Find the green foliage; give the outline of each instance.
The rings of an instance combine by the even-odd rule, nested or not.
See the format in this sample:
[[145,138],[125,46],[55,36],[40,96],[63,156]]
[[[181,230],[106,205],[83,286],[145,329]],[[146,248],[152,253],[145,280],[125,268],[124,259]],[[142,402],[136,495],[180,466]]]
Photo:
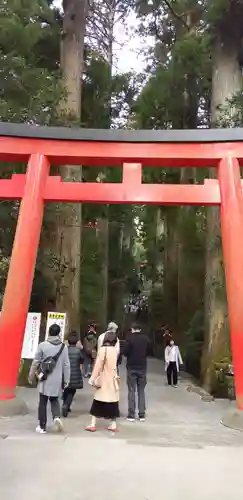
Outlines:
[[[44,43],[48,44],[50,50],[48,57],[50,62],[53,55],[51,46],[49,42],[51,29],[53,29],[53,38],[57,43],[59,29],[55,28],[56,24],[55,12],[50,9],[45,0],[27,0],[23,2],[19,0],[11,0],[6,4],[2,5],[0,13],[0,115],[2,120],[13,121],[29,121],[41,124],[47,124],[54,119],[58,103],[63,92],[59,80],[59,76],[57,68],[57,62],[54,62],[55,71],[50,72],[47,62],[47,53],[41,57],[40,53],[41,47]],[[51,65],[53,70],[53,58]]]
[[[143,89],[137,101],[134,109],[138,122],[138,127],[156,129],[179,128],[190,127],[190,123],[194,120],[194,126],[200,125],[200,118],[197,113],[200,99],[202,108],[206,108],[207,102],[207,94],[209,87],[211,64],[210,58],[208,56],[209,42],[207,37],[198,37],[194,38],[190,36],[175,43],[172,56],[165,65],[158,64],[156,68]],[[203,116],[203,123],[206,118]]]
[[97,322],[99,325],[102,321],[100,307],[102,300],[102,282],[101,278],[102,268],[102,248],[100,248],[98,235],[96,229],[83,228],[82,250],[83,258],[82,256],[81,275],[81,315],[83,328],[87,327],[87,323],[92,320]]
[[227,99],[224,105],[219,107],[218,112],[219,116],[217,126],[221,128],[227,128],[242,127],[243,123],[243,90],[235,94],[231,99]]
[[231,0],[208,0],[207,4],[208,10],[208,19],[213,23],[218,22],[224,16],[228,13],[230,8]]
[[[0,9],[0,117],[2,121],[26,122],[42,124],[48,124],[55,120],[58,104],[63,92],[59,77],[59,39],[61,23],[61,18],[59,12],[50,8],[52,2],[44,0],[8,0],[8,2],[2,2]],[[0,231],[1,248],[0,265],[0,274],[1,292],[4,290],[17,219],[19,203],[1,202]],[[30,309],[41,310],[50,286],[43,274],[43,266],[47,264],[39,253],[36,270]],[[11,177],[12,173],[22,173],[26,170],[24,165],[1,164],[1,177]]]

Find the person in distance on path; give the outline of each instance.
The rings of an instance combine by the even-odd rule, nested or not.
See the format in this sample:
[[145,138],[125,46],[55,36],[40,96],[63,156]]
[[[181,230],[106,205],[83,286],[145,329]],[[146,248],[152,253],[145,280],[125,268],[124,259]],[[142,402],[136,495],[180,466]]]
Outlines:
[[88,330],[84,337],[83,343],[84,363],[84,377],[86,378],[90,376],[91,375],[95,360],[97,352],[97,340],[98,338],[95,326],[92,322],[88,327]]
[[168,326],[166,326],[162,328],[164,343],[166,348],[169,344],[171,339],[172,339],[172,335]]
[[68,337],[68,352],[70,364],[70,382],[68,386],[64,389],[63,396],[63,404],[62,415],[66,418],[71,410],[71,405],[74,397],[78,389],[83,389],[83,380],[82,376],[81,365],[84,361],[84,357],[82,351],[78,345],[78,336],[76,332],[71,332]]
[[147,359],[149,352],[150,341],[146,335],[142,331],[138,324],[133,324],[131,328],[131,334],[126,343],[124,349],[124,355],[127,359],[127,374],[128,396],[128,413],[127,420],[132,422],[135,421],[136,413],[136,391],[138,396],[138,417],[141,422],[145,420],[146,407],[145,400],[145,389],[147,382]]
[[167,375],[167,377],[168,385],[171,386],[173,381],[173,387],[177,387],[178,381],[179,366],[183,364],[183,361],[180,352],[179,347],[175,344],[173,339],[171,339],[168,346],[165,349],[165,368]]

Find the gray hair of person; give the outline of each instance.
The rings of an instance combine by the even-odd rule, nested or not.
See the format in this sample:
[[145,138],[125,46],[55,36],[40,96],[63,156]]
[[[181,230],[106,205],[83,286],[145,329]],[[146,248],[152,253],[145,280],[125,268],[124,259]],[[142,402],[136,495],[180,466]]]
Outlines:
[[107,331],[116,333],[118,329],[118,325],[114,322],[112,321],[113,322],[109,322],[107,329]]

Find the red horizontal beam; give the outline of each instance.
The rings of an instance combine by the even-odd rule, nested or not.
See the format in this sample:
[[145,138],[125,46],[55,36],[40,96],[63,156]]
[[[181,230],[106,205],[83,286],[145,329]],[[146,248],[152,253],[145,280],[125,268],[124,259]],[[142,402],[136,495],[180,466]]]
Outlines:
[[[63,182],[60,177],[50,176],[47,181],[44,196],[45,201],[50,202],[75,202],[98,203],[121,204],[149,204],[172,205],[216,205],[220,204],[220,197],[218,181],[212,180],[207,180],[204,185],[180,185],[158,184],[145,184],[103,183],[91,183]],[[12,179],[4,180],[0,180],[0,199],[21,199],[24,193],[25,179],[25,175],[19,174],[14,174]],[[137,176],[139,172],[135,170],[132,175]]]
[[1,136],[0,139],[0,161],[28,161],[29,155],[39,153],[43,154],[49,158],[51,164],[59,165],[63,164],[76,165],[87,165],[104,166],[109,165],[120,166],[125,162],[131,163],[138,162],[144,165],[164,167],[178,167],[182,166],[187,167],[216,167],[220,159],[228,154],[237,158],[243,164],[243,142],[231,143],[172,143],[115,143],[68,141],[17,138]]

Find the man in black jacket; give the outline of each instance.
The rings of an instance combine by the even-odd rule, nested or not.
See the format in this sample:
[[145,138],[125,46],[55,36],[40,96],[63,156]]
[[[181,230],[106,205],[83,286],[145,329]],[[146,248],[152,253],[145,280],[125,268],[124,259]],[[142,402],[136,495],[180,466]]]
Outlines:
[[135,421],[136,403],[135,396],[136,398],[136,390],[138,395],[138,416],[140,421],[144,421],[146,408],[145,401],[145,389],[147,381],[146,377],[147,371],[147,358],[149,351],[149,339],[141,330],[138,324],[133,324],[131,330],[131,334],[124,348],[124,354],[127,358],[127,374],[128,396],[128,415],[127,420],[132,422]]

